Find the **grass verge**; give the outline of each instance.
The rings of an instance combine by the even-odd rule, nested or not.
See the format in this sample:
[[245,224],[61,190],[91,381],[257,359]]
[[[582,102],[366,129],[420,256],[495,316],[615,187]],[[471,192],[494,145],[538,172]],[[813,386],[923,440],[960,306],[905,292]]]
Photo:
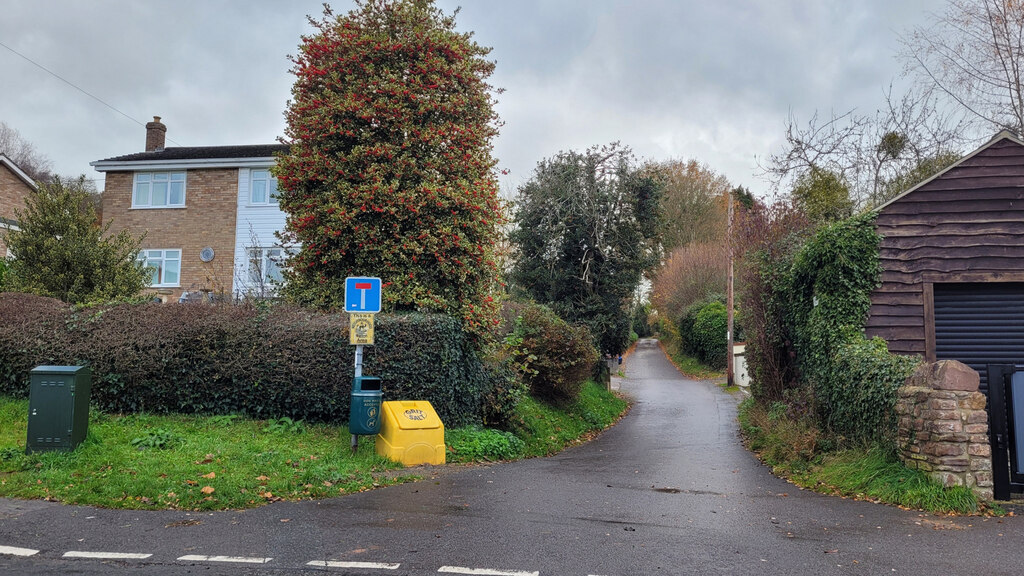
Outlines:
[[549,455],[587,439],[616,422],[624,413],[628,405],[626,401],[594,382],[588,382],[583,388],[579,399],[574,403],[563,406],[554,406],[527,396],[520,401],[512,418],[512,430],[506,432],[477,428],[465,428],[446,431],[446,441],[449,446],[448,459],[455,462],[489,461]]
[[[108,415],[92,411],[87,439],[74,451],[25,454],[28,400],[0,397],[0,497],[49,500],[110,508],[212,510],[253,508],[277,500],[318,499],[411,480],[418,477],[395,472],[402,467],[375,454],[372,439],[363,437],[357,452],[352,454],[347,426],[311,425],[286,419],[259,421],[230,416]],[[527,397],[520,403],[511,432],[475,427],[446,429],[449,462],[498,461],[551,454],[613,424],[623,414],[627,403],[594,383],[587,383],[577,403],[556,408]]]
[[749,398],[740,404],[739,421],[747,444],[773,471],[801,487],[829,494],[878,502],[937,513],[973,514],[985,511],[972,491],[964,487],[945,488],[922,471],[907,468],[892,454],[877,448],[858,448],[825,452],[820,449],[820,434],[815,426],[805,419],[791,418],[782,402],[766,407]]
[[696,380],[709,380],[721,378],[725,376],[725,371],[707,366],[694,357],[687,355],[675,350],[673,346],[668,346],[659,339],[659,344],[666,355],[681,373],[690,378]]
[[364,441],[355,455],[350,453],[348,429],[323,425],[307,425],[287,419],[256,421],[228,416],[211,417],[134,415],[112,416],[92,412],[87,439],[75,451],[25,454],[28,401],[0,397],[0,496],[48,500],[113,508],[211,510],[249,508],[273,501],[321,498],[407,480],[384,472],[399,467],[376,455],[371,442]]

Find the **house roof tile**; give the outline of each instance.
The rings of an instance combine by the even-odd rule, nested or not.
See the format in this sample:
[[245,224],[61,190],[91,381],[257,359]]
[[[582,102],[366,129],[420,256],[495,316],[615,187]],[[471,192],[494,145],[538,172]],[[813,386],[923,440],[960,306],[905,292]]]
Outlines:
[[263,158],[270,157],[279,152],[286,152],[290,146],[284,144],[263,144],[259,145],[210,146],[192,147],[171,147],[156,151],[130,154],[104,159],[99,162],[143,162],[167,160],[199,160],[237,158]]

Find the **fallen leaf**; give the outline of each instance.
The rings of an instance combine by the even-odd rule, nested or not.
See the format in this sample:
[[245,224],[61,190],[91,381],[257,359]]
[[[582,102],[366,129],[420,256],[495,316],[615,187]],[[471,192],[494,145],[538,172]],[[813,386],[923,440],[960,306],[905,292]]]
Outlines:
[[280,522],[285,523],[290,522],[290,519],[286,518],[284,519],[280,519]]
[[212,479],[216,477],[216,476],[215,472],[211,472],[202,476],[203,478]]
[[198,482],[194,480],[185,480],[185,482],[187,485],[194,486],[198,485]]
[[215,488],[211,486],[204,486],[201,490],[202,493],[207,494],[211,494],[215,492]]
[[838,549],[831,549],[833,550],[827,550],[823,552],[826,554],[831,554],[838,553]]
[[256,477],[256,480],[263,482],[269,479],[267,476],[263,475]]

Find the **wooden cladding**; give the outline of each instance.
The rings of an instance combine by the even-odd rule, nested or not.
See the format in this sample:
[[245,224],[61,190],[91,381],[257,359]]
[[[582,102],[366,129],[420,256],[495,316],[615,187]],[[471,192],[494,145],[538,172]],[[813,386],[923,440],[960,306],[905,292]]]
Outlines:
[[879,336],[887,340],[891,351],[906,354],[920,354],[934,360],[935,348],[933,286],[969,282],[1024,282],[1024,145],[1010,136],[1001,136],[941,175],[879,209],[876,225],[881,236],[880,261],[883,270],[881,286],[872,293],[872,305],[866,327],[867,336]]

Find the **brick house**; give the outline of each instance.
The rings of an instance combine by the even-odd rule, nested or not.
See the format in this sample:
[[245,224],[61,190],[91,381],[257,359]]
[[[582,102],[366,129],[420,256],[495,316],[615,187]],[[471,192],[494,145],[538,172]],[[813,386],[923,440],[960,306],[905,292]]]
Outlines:
[[92,162],[97,171],[105,173],[105,185],[102,202],[103,220],[111,223],[110,234],[126,229],[135,236],[144,235],[140,256],[152,273],[150,291],[163,301],[176,301],[184,292],[240,295],[272,286],[271,281],[280,277],[279,262],[284,253],[273,233],[284,228],[285,216],[276,203],[275,181],[268,170],[275,164],[274,154],[286,150],[288,146],[279,144],[257,145],[190,147],[164,147],[167,127],[156,117],[146,124],[146,151]]
[[25,207],[25,198],[31,193],[36,190],[37,186],[33,179],[29,176],[4,154],[0,154],[0,259],[7,258],[8,254],[5,238],[6,231],[17,227],[15,216],[15,211],[23,211]]

